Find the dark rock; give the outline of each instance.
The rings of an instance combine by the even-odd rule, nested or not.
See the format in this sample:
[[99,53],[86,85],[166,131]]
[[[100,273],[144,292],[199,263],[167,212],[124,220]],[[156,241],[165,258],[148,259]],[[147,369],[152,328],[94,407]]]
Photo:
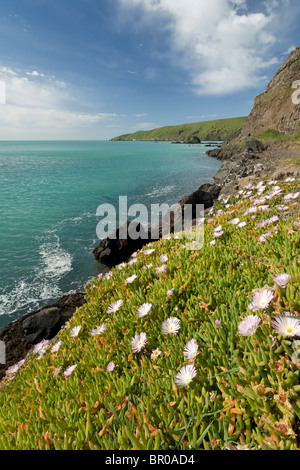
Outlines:
[[83,293],[77,293],[64,296],[57,302],[52,305],[45,306],[37,311],[29,313],[16,321],[9,324],[4,330],[0,332],[0,340],[5,343],[6,357],[6,364],[0,364],[0,380],[5,376],[5,371],[11,366],[25,358],[35,344],[39,343],[43,339],[53,339],[57,334],[61,328],[73,315],[78,307],[79,309],[86,301]]
[[[57,328],[55,328],[60,318],[60,310],[56,307],[49,307],[51,308],[46,308],[37,313],[32,315],[24,320],[22,326],[26,335],[26,339],[27,343],[34,344],[38,342],[42,339],[48,339],[54,336],[57,332]],[[51,335],[52,331],[54,333]]]
[[[127,221],[127,224],[117,228],[112,234],[103,240],[101,242],[93,251],[96,260],[101,263],[111,267],[127,260],[131,255],[133,253],[141,248],[150,241],[148,231],[145,230],[142,225],[138,223]],[[140,234],[139,238],[135,239],[130,235],[133,233]],[[126,231],[126,237],[124,237],[124,231]]]
[[193,135],[195,136],[191,136],[186,139],[184,143],[189,144],[201,144],[201,139],[197,136]]
[[254,139],[248,139],[245,144],[245,150],[248,152],[256,153],[257,152],[259,153],[264,151],[265,148],[262,142],[258,140]]
[[182,208],[186,205],[192,205],[193,211],[193,219],[197,217],[196,210],[196,206],[203,204],[205,209],[212,207],[215,201],[218,197],[221,189],[217,184],[204,184],[199,187],[196,191],[190,194],[191,195],[184,196],[179,200],[179,204]]

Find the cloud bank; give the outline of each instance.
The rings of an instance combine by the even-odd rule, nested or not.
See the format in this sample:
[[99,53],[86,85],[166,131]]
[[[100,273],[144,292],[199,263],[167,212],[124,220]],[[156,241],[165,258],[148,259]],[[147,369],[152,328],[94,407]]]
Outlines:
[[[76,103],[76,99],[73,95],[70,88],[65,82],[36,71],[26,72],[17,71],[5,66],[0,67],[0,83],[5,85],[5,96],[0,107],[0,140],[13,140],[17,138],[20,140],[51,139],[85,138],[97,138],[97,124],[107,122],[118,116],[114,113],[89,113],[73,110],[76,106],[82,110],[80,103]],[[99,125],[99,136],[101,137]]]
[[[170,41],[170,48],[175,55],[178,64],[186,70],[189,75],[191,84],[198,94],[218,95],[233,93],[258,85],[266,78],[264,69],[277,62],[276,58],[270,57],[269,48],[276,42],[275,35],[272,31],[272,25],[276,15],[276,10],[281,4],[276,0],[270,0],[260,3],[258,12],[248,12],[248,0],[118,0],[127,12],[124,16],[128,20],[130,16],[128,9],[137,13],[139,26],[163,24],[164,30],[168,32]],[[284,3],[288,0],[280,0]]]

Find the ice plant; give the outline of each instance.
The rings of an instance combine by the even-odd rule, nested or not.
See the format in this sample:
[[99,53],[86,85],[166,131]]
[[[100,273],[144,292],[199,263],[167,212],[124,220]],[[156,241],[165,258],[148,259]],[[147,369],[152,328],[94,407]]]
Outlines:
[[70,333],[70,337],[74,337],[78,336],[79,333],[81,329],[81,326],[77,326],[73,328]]
[[258,327],[261,321],[261,319],[256,315],[250,315],[247,317],[239,324],[238,329],[239,334],[243,336],[250,336],[254,334]]
[[180,327],[180,321],[178,318],[174,317],[171,317],[167,319],[162,323],[162,329],[165,334],[172,334],[174,335],[179,331]]
[[286,287],[286,285],[291,278],[292,277],[288,274],[283,273],[285,274],[280,274],[275,277],[273,277],[274,282],[280,287],[282,288]]
[[54,353],[58,351],[60,347],[62,342],[60,341],[59,341],[52,347],[51,352],[52,353]]
[[107,370],[108,372],[112,372],[115,368],[115,364],[112,360],[107,366]]
[[138,332],[132,340],[131,343],[132,348],[132,352],[139,352],[143,349],[147,342],[147,336],[145,332],[138,334]]
[[259,241],[262,242],[266,241],[267,237],[271,236],[272,235],[271,232],[268,232],[260,236]]
[[155,270],[157,274],[161,274],[165,272],[167,267],[168,266],[164,264],[161,266],[156,268]]
[[123,304],[123,300],[119,300],[115,302],[110,305],[107,310],[107,313],[114,313],[118,311]]
[[154,251],[155,253],[155,249],[148,249],[144,251],[145,256],[146,255],[149,255],[153,253]]
[[144,303],[144,304],[140,306],[137,312],[138,317],[141,318],[148,314],[150,311],[152,307],[152,304],[150,303]]
[[182,368],[176,376],[175,383],[179,385],[180,386],[187,386],[193,379],[197,374],[195,367],[192,365],[187,365]]
[[152,360],[156,360],[162,353],[158,348],[154,350],[153,350],[151,354],[151,358]]
[[235,219],[230,219],[232,220],[228,221],[228,224],[232,224],[235,225],[239,223],[240,221],[240,219],[238,218],[233,218]]
[[185,357],[189,360],[192,360],[197,356],[198,352],[198,345],[195,339],[191,339],[186,345],[183,353]]
[[131,283],[137,278],[137,275],[132,275],[132,276],[126,279],[124,283],[126,284],[130,284]]
[[92,329],[91,334],[92,336],[96,336],[102,334],[106,329],[106,325],[103,323],[102,325],[98,326],[97,325],[95,329]]
[[269,305],[274,296],[274,294],[272,290],[268,288],[263,288],[256,292],[253,297],[252,301],[249,305],[248,308],[253,311],[256,311],[260,309],[264,309],[268,308]]
[[239,228],[243,228],[242,227],[246,226],[246,222],[244,221],[237,224],[238,229]]
[[164,262],[168,261],[168,257],[167,254],[164,254],[160,256],[160,261],[164,263]]
[[213,236],[215,238],[217,238],[223,235],[224,231],[220,230],[222,231],[214,231]]
[[64,371],[64,376],[66,377],[70,376],[72,372],[76,369],[77,365],[74,365],[68,368]]
[[272,326],[277,333],[282,336],[287,337],[300,336],[300,318],[294,315],[292,315],[288,312],[285,312],[287,313],[277,315],[273,321],[272,322]]

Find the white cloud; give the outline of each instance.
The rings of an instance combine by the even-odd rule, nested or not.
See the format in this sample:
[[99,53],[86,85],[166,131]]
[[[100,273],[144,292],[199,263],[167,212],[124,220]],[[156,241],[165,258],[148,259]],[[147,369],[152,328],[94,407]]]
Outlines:
[[74,110],[74,98],[66,82],[58,80],[53,76],[49,77],[36,71],[25,73],[15,71],[8,67],[0,67],[0,81],[5,84],[5,103],[0,108],[0,140],[7,140],[49,139],[86,138],[102,138],[96,124],[109,122],[118,116],[114,113],[87,113],[80,110]]
[[[135,8],[139,15],[137,23],[143,27],[150,24],[154,25],[159,22],[169,34],[170,42],[170,48],[175,54],[175,61],[189,73],[191,83],[198,94],[212,94],[216,95],[236,92],[257,85],[266,78],[262,70],[278,60],[268,55],[268,47],[273,44],[276,40],[271,28],[276,9],[279,5],[278,0],[271,0],[261,3],[261,12],[249,13],[247,0],[119,0],[125,9]],[[128,22],[130,17],[128,12],[124,16]]]

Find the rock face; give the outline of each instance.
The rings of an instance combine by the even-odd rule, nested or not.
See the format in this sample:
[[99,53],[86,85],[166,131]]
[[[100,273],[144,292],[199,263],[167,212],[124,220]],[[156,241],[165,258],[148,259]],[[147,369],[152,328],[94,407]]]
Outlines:
[[286,134],[290,134],[300,129],[300,104],[296,104],[295,97],[293,101],[293,95],[300,97],[300,81],[297,86],[296,82],[300,80],[300,46],[293,52],[292,52],[284,64],[280,67],[271,81],[266,88],[265,92],[256,97],[253,108],[244,125],[242,131],[242,136],[257,135],[264,131],[271,129]]
[[124,237],[122,233],[122,227],[118,227],[110,236],[101,241],[98,247],[95,248],[93,252],[95,259],[100,263],[110,267],[114,266],[128,259],[131,255],[133,253],[141,248],[150,241],[148,238],[148,232],[146,232],[140,224],[135,224],[132,222],[127,221],[127,227],[126,234],[130,226],[132,227],[134,231],[141,234],[140,238],[134,239],[128,236]]
[[[208,209],[213,205],[219,194],[221,189],[218,185],[204,184],[190,195],[184,196],[180,199],[174,209],[166,213],[161,220],[159,226],[155,227],[151,227],[146,231],[138,224],[135,226],[136,232],[142,234],[141,238],[133,239],[129,235],[123,238],[122,231],[122,227],[120,227],[108,237],[101,241],[98,247],[94,249],[93,254],[98,262],[107,266],[112,267],[122,262],[127,261],[134,252],[140,249],[145,245],[159,239],[163,236],[176,231],[181,231],[179,227],[183,227],[184,205],[192,205],[192,222],[194,224],[199,216],[196,212],[197,205],[204,205],[204,209]],[[135,222],[127,222],[127,229]]]
[[6,365],[0,364],[0,380],[5,374],[6,369],[25,358],[34,345],[45,339],[53,339],[57,334],[61,328],[73,315],[76,309],[82,306],[85,302],[84,293],[77,293],[65,296],[57,302],[50,306],[46,306],[35,312],[30,313],[18,320],[9,324],[4,330],[0,332],[0,340],[5,343],[6,355]]

